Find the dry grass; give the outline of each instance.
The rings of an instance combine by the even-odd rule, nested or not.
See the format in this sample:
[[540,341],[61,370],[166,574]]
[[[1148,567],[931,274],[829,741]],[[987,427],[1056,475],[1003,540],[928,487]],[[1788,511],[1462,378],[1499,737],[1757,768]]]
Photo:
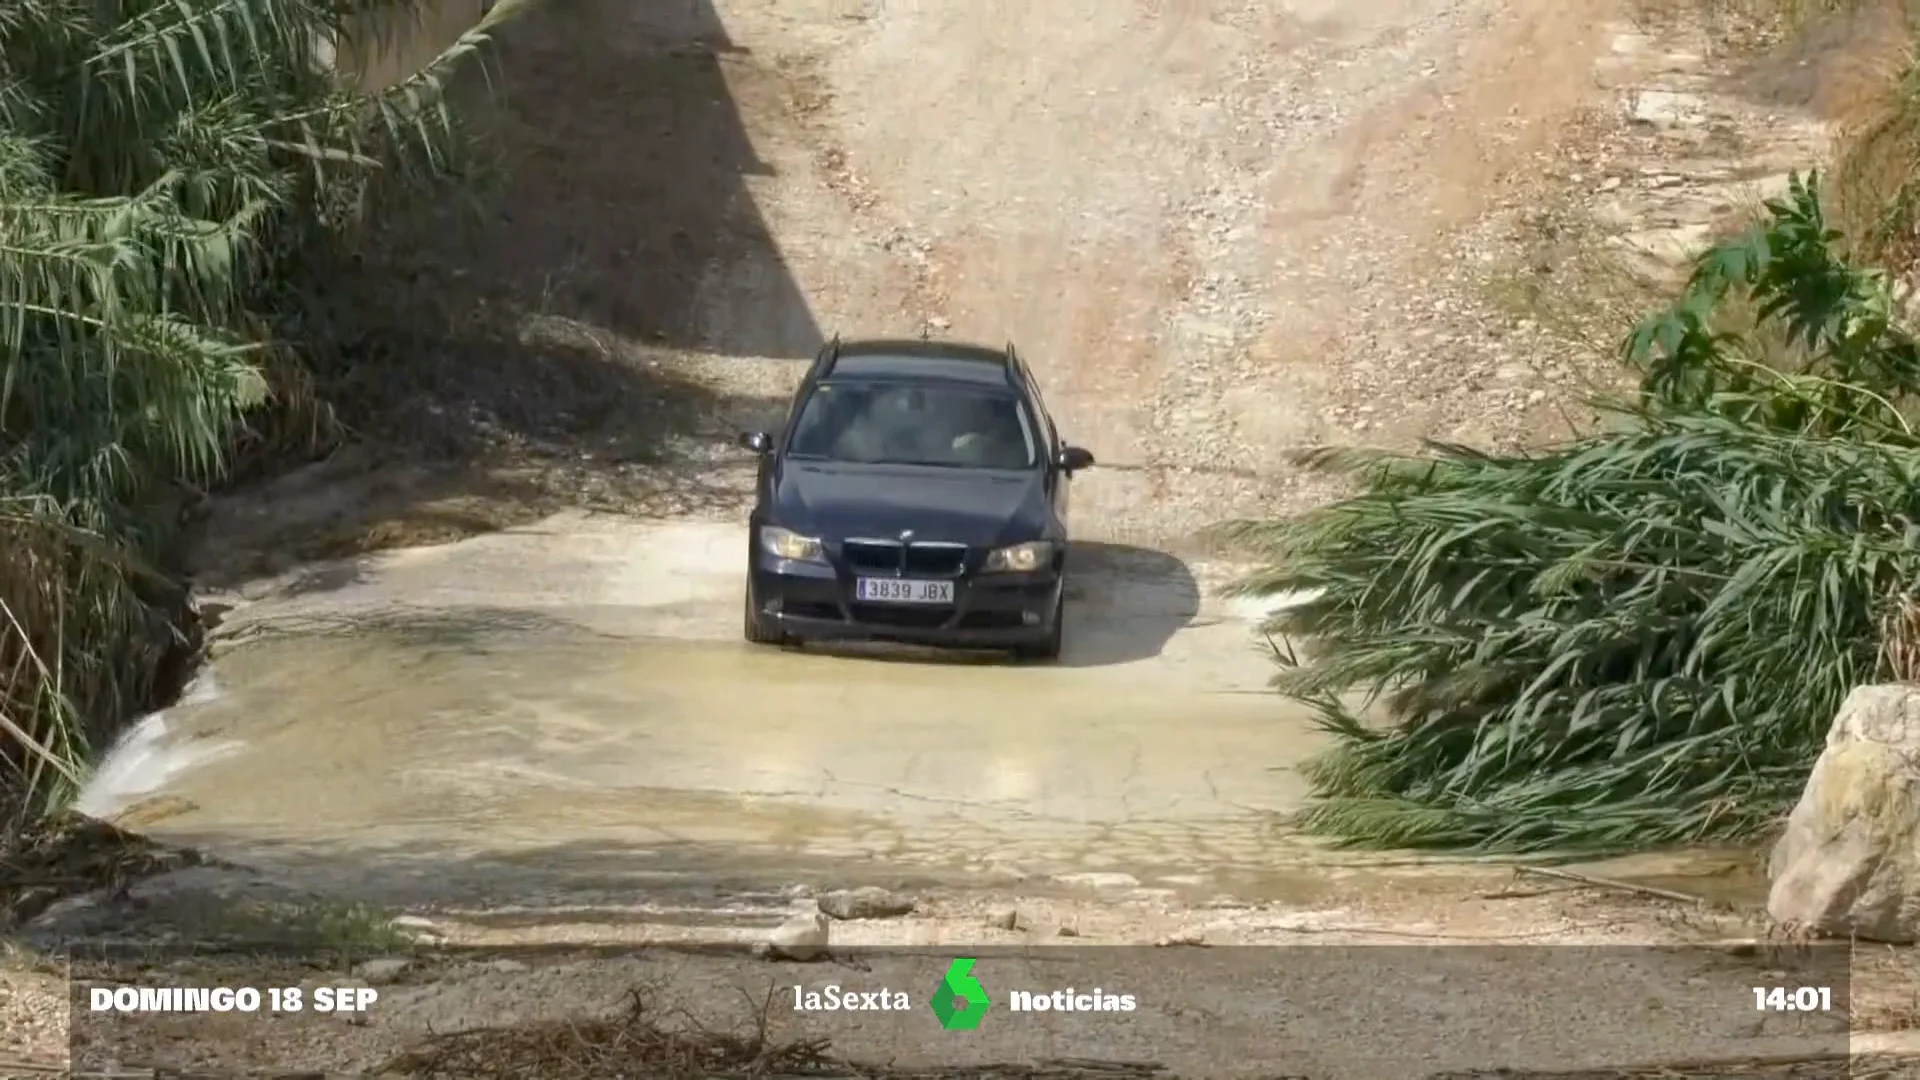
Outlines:
[[1888,678],[1894,681],[1912,683],[1920,682],[1920,601],[1910,594],[1897,597],[1882,617],[1881,636],[1882,663]]
[[45,720],[63,706],[56,671],[43,658],[58,655],[65,591],[61,586],[72,571],[72,548],[51,534],[38,517],[26,511],[0,518],[0,674],[0,730],[13,750],[13,759],[6,763],[17,772],[20,789],[39,792],[51,787],[78,788],[81,779],[76,769],[79,748],[73,742],[78,733],[66,725]]
[[1833,212],[1836,225],[1852,239],[1856,250],[1867,259],[1902,272],[1909,271],[1920,257],[1920,171],[1920,70],[1911,51],[1890,62],[1884,80],[1875,89],[1865,89],[1847,104],[1847,113],[1839,118],[1841,132],[1833,172]]
[[889,1080],[1176,1080],[1165,1068],[1150,1062],[1060,1059],[1024,1064],[914,1067],[867,1065],[834,1056],[826,1039],[777,1040],[769,1036],[772,996],[753,1003],[754,1018],[740,1031],[716,1031],[684,1013],[666,1013],[651,1005],[647,989],[631,989],[625,1010],[613,1017],[471,1030],[430,1038],[421,1046],[384,1064],[375,1074],[421,1080],[515,1080],[538,1076],[548,1080],[605,1080],[618,1077],[646,1077],[650,1080],[723,1080],[736,1077],[793,1077]]
[[141,878],[174,869],[201,864],[204,860],[193,852],[167,848],[103,823],[69,814],[40,817],[26,804],[13,807],[10,826],[0,830],[0,934],[20,925],[63,898],[102,889],[119,890]]
[[1920,1032],[1920,965],[1916,965],[1913,947],[1877,946],[1862,944],[1856,947],[1852,984],[1850,1015],[1854,1030],[1862,1032]]
[[381,1073],[411,1077],[486,1080],[542,1076],[560,1080],[642,1075],[665,1078],[743,1075],[818,1074],[831,1062],[824,1039],[779,1043],[767,1037],[768,1003],[762,1003],[754,1030],[741,1034],[712,1031],[684,1016],[666,1016],[650,1004],[648,992],[630,990],[626,1009],[616,1017],[470,1030],[432,1038],[425,1045],[386,1064]]
[[[624,1013],[609,1019],[474,1030],[431,1038],[424,1046],[385,1063],[375,1074],[419,1080],[517,1080],[534,1075],[551,1080],[604,1080],[611,1077],[647,1077],[654,1080],[772,1077],[880,1080],[1179,1080],[1181,1075],[1153,1062],[1058,1058],[1036,1062],[922,1067],[864,1064],[833,1056],[826,1040],[775,1041],[768,1038],[766,1018],[770,1002],[757,1003],[760,1022],[739,1033],[714,1032],[682,1016],[664,1016],[649,1006],[646,992],[635,990]],[[1572,1072],[1539,1072],[1504,1069],[1432,1074],[1431,1080],[1646,1080],[1679,1076],[1761,1078],[1872,1076],[1878,1064],[1857,1058],[1850,1073],[1846,1054],[1761,1056],[1740,1061],[1673,1063]],[[1292,1076],[1275,1076],[1271,1080],[1303,1080]]]
[[1914,45],[1920,38],[1920,0],[1706,0],[1717,6],[1738,6],[1774,18],[1785,36],[1784,49],[1795,66],[1815,72],[1809,105],[1832,125],[1835,135],[1826,191],[1830,221],[1848,237],[1858,258],[1906,273],[1920,260],[1920,56]]
[[82,716],[128,716],[151,706],[155,690],[167,680],[172,639],[185,646],[188,635],[153,634],[148,621],[169,607],[184,612],[186,597],[119,545],[81,528],[48,501],[0,497],[0,800],[15,792],[28,793],[39,807],[57,806],[78,787],[90,736]]

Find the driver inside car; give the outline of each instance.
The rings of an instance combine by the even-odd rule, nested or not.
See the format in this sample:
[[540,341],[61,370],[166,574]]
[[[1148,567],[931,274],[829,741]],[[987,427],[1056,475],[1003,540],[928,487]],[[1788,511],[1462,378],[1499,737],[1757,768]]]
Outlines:
[[976,405],[966,430],[952,440],[951,447],[961,463],[977,467],[1002,468],[1020,468],[1024,463],[1026,438],[1019,418],[1012,408],[999,400],[985,400]]

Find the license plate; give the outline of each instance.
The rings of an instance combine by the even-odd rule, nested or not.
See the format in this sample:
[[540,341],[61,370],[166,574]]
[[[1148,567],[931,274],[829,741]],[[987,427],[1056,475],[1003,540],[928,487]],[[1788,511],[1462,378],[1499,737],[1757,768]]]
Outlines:
[[867,602],[917,604],[951,604],[953,600],[953,585],[952,581],[887,578],[860,578],[856,585],[856,599]]

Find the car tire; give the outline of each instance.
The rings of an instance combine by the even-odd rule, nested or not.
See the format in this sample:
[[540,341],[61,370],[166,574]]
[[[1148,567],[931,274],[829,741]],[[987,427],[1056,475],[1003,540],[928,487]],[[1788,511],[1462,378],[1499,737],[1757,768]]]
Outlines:
[[1052,630],[1048,638],[1043,642],[1019,648],[1015,651],[1018,659],[1028,662],[1050,663],[1058,660],[1062,652],[1064,637],[1064,589],[1061,600],[1057,603],[1052,622]]
[[759,645],[781,645],[785,643],[785,637],[776,629],[768,625],[769,621],[757,613],[751,586],[746,591],[743,607],[743,636],[748,643]]

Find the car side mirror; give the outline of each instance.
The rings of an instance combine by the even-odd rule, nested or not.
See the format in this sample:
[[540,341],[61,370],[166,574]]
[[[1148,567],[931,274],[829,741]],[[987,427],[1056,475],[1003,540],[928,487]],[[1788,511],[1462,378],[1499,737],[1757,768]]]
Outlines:
[[1057,465],[1061,470],[1070,473],[1089,468],[1095,464],[1095,459],[1091,452],[1082,448],[1068,445],[1060,450],[1057,459]]
[[764,455],[770,452],[772,448],[772,439],[766,432],[744,432],[739,435],[737,441],[740,447],[758,455]]

